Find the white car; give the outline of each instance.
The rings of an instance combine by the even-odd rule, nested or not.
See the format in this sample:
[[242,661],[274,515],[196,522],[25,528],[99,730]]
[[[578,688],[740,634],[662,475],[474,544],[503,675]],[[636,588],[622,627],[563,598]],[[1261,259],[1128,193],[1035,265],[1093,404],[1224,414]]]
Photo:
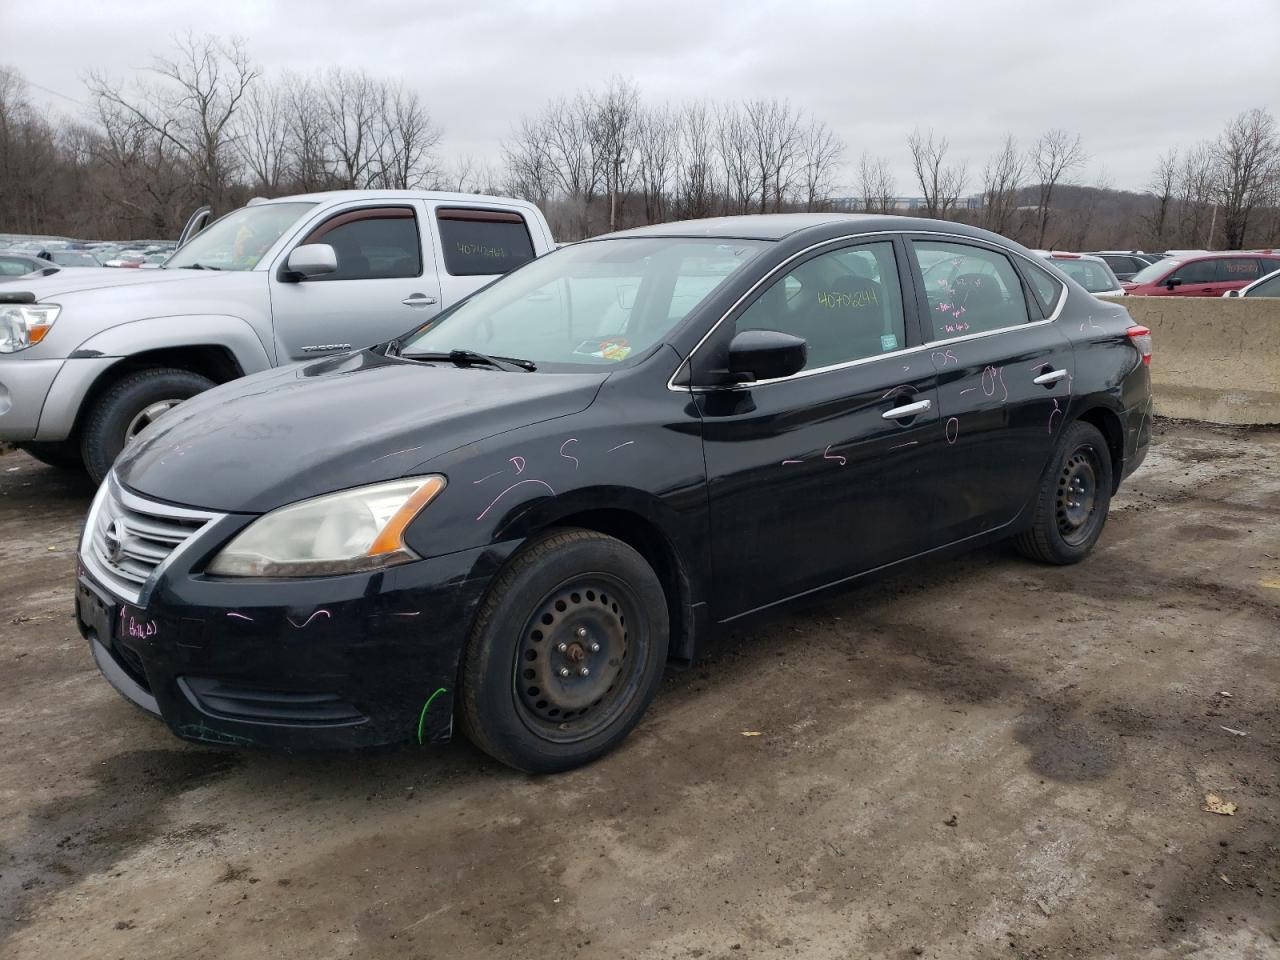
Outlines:
[[1056,267],[1095,296],[1124,296],[1125,292],[1120,281],[1105,260],[1098,256],[1056,251],[1037,251]]
[[1280,269],[1263,276],[1242,288],[1229,290],[1221,295],[1225,298],[1233,298],[1248,297],[1253,298],[1280,297]]

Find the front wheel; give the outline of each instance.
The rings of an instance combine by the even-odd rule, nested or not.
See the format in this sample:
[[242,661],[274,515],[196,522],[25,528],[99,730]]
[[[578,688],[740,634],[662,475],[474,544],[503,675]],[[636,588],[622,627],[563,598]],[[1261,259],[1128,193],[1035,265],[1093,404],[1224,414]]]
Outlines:
[[1100,536],[1107,517],[1113,484],[1113,467],[1109,450],[1100,431],[1090,423],[1076,421],[1063,431],[1035,500],[1031,527],[1015,538],[1014,545],[1024,556],[1046,563],[1062,565],[1079,562],[1089,553]]
[[184,370],[172,368],[152,368],[138,371],[125,376],[106,390],[92,408],[82,430],[81,451],[85,467],[96,484],[101,482],[126,444],[155,420],[183,401],[214,386],[214,382],[206,377]]
[[494,581],[478,613],[464,655],[459,694],[460,721],[467,735],[482,750],[506,764],[534,774],[562,771],[590,762],[616,747],[637,723],[658,688],[667,654],[669,623],[665,594],[652,568],[636,550],[618,540],[593,531],[568,528],[545,536],[517,554]]

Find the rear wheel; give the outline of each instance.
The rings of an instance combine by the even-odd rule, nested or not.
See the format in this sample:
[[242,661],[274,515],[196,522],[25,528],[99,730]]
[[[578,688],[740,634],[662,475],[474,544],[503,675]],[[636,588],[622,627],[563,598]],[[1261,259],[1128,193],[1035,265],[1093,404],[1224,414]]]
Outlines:
[[552,533],[517,554],[490,587],[465,649],[459,694],[460,719],[465,732],[476,745],[500,761],[531,773],[557,772],[588,763],[614,748],[633,729],[656,691],[666,659],[669,629],[666,599],[656,574],[640,554],[623,542],[593,531],[571,529]]
[[81,451],[85,467],[94,481],[100,483],[126,444],[155,420],[183,401],[216,385],[212,380],[189,371],[172,368],[154,368],[139,371],[125,376],[106,390],[98,399],[91,410],[82,430]]
[[1032,526],[1014,539],[1015,547],[1025,556],[1042,562],[1061,565],[1075,563],[1087,556],[1100,536],[1107,517],[1113,484],[1113,468],[1109,450],[1101,433],[1092,424],[1076,421],[1063,431],[1049,468],[1043,477],[1034,507]]

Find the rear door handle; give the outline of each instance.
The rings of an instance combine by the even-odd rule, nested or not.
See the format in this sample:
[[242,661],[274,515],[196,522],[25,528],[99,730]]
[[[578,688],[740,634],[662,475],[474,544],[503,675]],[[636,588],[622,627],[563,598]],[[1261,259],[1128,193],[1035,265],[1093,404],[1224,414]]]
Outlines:
[[405,305],[413,307],[433,305],[437,303],[437,298],[418,293],[415,293],[400,302]]
[[1064,379],[1068,376],[1068,372],[1064,369],[1055,369],[1044,373],[1034,378],[1033,383],[1040,385],[1049,385],[1060,381]]
[[931,407],[931,402],[928,398],[910,404],[894,407],[882,413],[882,419],[907,419],[928,411]]

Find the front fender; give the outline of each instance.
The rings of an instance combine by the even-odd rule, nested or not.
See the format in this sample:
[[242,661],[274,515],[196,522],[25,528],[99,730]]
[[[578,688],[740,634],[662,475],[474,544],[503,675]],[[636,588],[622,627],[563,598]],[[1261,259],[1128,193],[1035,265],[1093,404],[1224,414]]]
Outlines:
[[112,367],[131,356],[154,350],[211,346],[224,348],[230,352],[246,375],[271,368],[273,364],[263,342],[250,324],[237,317],[222,315],[180,315],[142,319],[118,325],[89,337],[70,353],[50,388],[43,406],[35,439],[39,441],[58,441],[67,438],[73,431],[84,400],[94,385]]

